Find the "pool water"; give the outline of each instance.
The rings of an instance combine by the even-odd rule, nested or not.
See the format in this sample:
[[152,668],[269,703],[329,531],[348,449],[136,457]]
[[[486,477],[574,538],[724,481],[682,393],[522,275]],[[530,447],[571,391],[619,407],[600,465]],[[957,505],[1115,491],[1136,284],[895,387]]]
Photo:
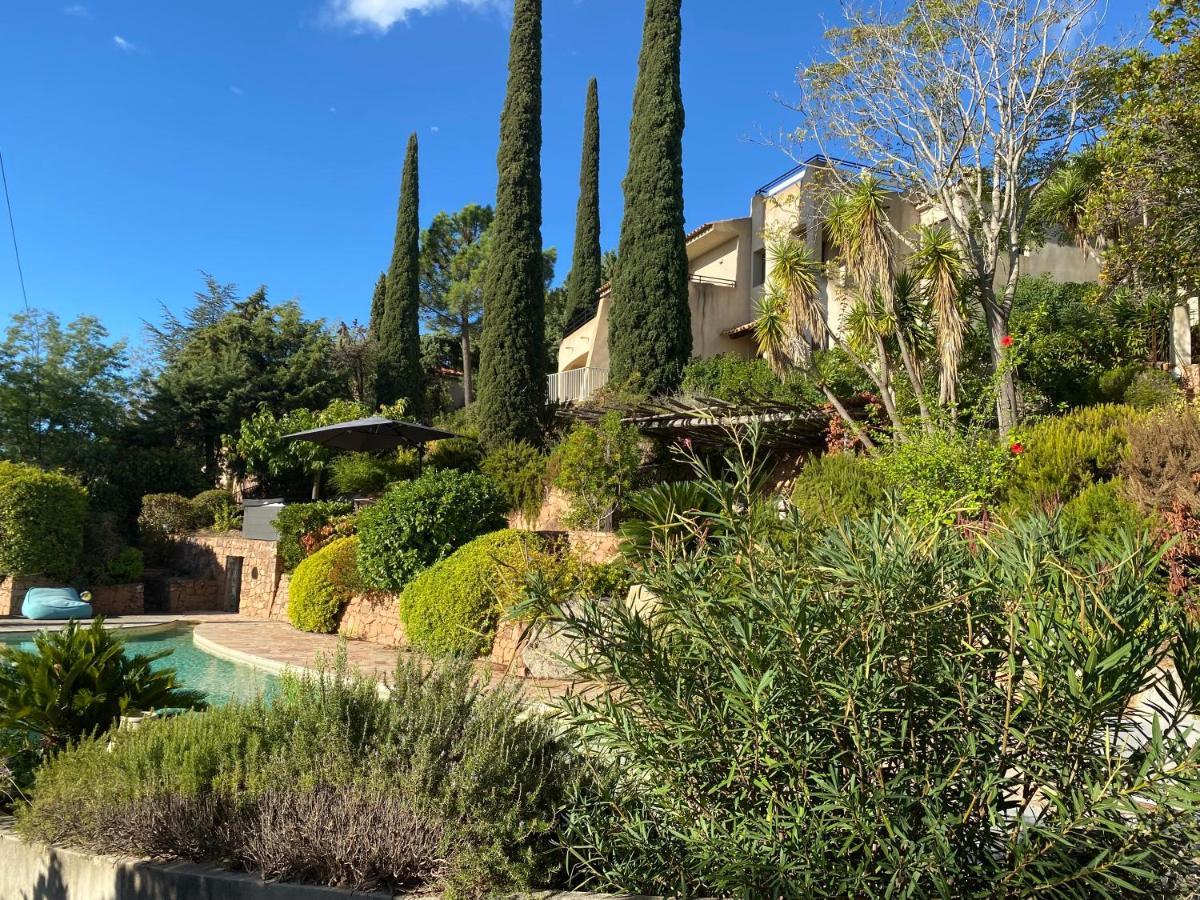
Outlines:
[[[208,654],[193,645],[191,628],[180,629],[143,636],[130,635],[125,638],[126,654],[131,655],[151,653],[166,649],[172,651],[170,655],[151,664],[155,670],[173,666],[178,675],[178,680],[184,687],[205,692],[211,705],[223,705],[231,701],[250,701],[260,694],[269,699],[277,691],[279,682],[276,676],[249,666],[228,661]],[[23,649],[36,649],[32,641],[14,641],[9,639],[8,643],[16,643]]]

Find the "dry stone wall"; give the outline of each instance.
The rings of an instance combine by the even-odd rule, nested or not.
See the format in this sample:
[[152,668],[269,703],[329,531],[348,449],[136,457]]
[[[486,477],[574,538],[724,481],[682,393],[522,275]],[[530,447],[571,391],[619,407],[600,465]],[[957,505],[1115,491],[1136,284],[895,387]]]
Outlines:
[[377,593],[371,593],[352,598],[339,618],[338,633],[352,639],[363,640],[387,646],[400,648],[407,645],[405,631],[399,617],[399,604],[396,595]]
[[[233,611],[236,590],[241,592],[236,604],[240,614],[249,618],[286,620],[286,579],[279,560],[276,542],[246,539],[238,532],[223,533],[198,533],[181,537],[176,544],[173,560],[176,569],[196,579],[208,580],[216,584],[216,596],[209,609]],[[241,578],[235,580],[236,560],[240,560]],[[189,599],[181,602],[201,602]]]

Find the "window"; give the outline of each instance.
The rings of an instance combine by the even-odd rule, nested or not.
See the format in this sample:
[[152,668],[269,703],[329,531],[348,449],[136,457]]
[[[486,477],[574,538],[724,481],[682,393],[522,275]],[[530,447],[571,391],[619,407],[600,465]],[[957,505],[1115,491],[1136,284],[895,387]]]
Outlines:
[[766,248],[754,251],[752,263],[752,287],[760,287],[766,281]]

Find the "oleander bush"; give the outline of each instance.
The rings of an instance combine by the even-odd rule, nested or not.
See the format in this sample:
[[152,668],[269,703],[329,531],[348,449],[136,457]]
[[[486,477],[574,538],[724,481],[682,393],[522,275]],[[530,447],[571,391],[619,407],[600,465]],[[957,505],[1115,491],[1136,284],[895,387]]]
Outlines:
[[374,504],[364,510],[358,517],[359,549],[359,570],[367,586],[380,590],[400,592],[416,574],[449,554],[475,537],[504,527],[507,502],[502,491],[491,479],[479,474],[448,469],[429,471],[416,479],[395,484]]
[[41,575],[64,580],[74,576],[84,548],[84,536],[88,513],[88,499],[86,491],[76,479],[62,473],[42,471],[36,467],[0,460],[0,575]]
[[235,704],[192,715],[150,722],[106,739],[83,740],[39,769],[32,803],[19,810],[19,829],[32,839],[75,845],[91,851],[215,863],[243,868],[270,880],[302,881],[365,890],[444,892],[447,897],[480,898],[549,883],[557,862],[547,850],[567,784],[578,779],[557,731],[506,690],[485,691],[474,681],[469,663],[428,666],[405,662],[396,669],[391,692],[381,696],[374,681],[347,671],[343,656],[337,665],[307,676],[284,675],[282,689],[270,703]]
[[229,491],[220,489],[210,489],[197,494],[190,502],[192,509],[192,528],[209,529],[228,522],[237,513],[238,505]]
[[355,497],[374,496],[382,492],[392,482],[413,478],[419,474],[420,463],[414,450],[403,449],[390,454],[358,453],[346,453],[336,456],[330,463],[330,481],[339,494]]
[[306,548],[304,538],[310,535],[315,535],[335,520],[350,515],[353,511],[353,503],[346,501],[316,501],[311,503],[289,504],[282,508],[274,520],[274,526],[278,534],[278,552],[285,572],[292,572],[308,556],[309,548],[317,549],[313,541],[309,541]]
[[1008,485],[1008,499],[1011,506],[1022,511],[1067,502],[1091,484],[1109,479],[1118,472],[1128,448],[1128,431],[1138,414],[1126,405],[1101,404],[1042,421],[1028,429],[1018,442],[1021,450]]
[[35,637],[33,651],[0,643],[0,731],[13,730],[36,735],[42,752],[55,752],[82,738],[105,733],[121,717],[166,708],[204,708],[203,694],[180,687],[173,668],[156,668],[152,664],[170,655],[169,649],[151,654],[126,655],[124,642],[119,633],[105,629],[103,619],[99,618],[85,628],[73,620],[60,632],[40,631]]
[[529,571],[552,565],[552,557],[533,533],[507,529],[486,534],[471,541],[417,575],[408,583],[400,597],[400,615],[407,639],[413,647],[431,655],[457,654],[473,657],[489,650],[499,617],[519,600]]
[[[1185,611],[1165,598],[1157,573],[1161,550],[1144,534],[1122,530],[1089,550],[1059,521],[1037,514],[1006,526],[923,524],[890,509],[816,533],[797,517],[769,522],[740,514],[760,501],[736,472],[720,515],[730,526],[685,554],[652,553],[639,572],[655,603],[578,601],[535,590],[530,603],[577,646],[573,674],[600,687],[562,700],[562,710],[596,777],[573,792],[559,840],[572,887],[683,897],[1112,897],[1176,895],[1200,850],[1200,751],[1188,723],[1200,704],[1200,632]],[[1132,703],[1148,689],[1161,691],[1160,703]],[[1177,675],[1161,668],[1170,655]]]
[[621,526],[622,552],[631,559],[639,559],[656,549],[661,549],[674,544],[689,544],[706,539],[713,530],[722,526],[715,516],[720,507],[720,499],[711,495],[708,484],[700,481],[678,481],[657,484],[634,492],[627,498],[625,516]]
[[810,522],[832,524],[848,518],[868,517],[888,500],[887,480],[882,468],[870,459],[850,452],[827,454],[809,459],[796,477],[791,494],[791,505],[802,517]]
[[334,540],[303,560],[296,568],[289,583],[287,611],[290,623],[301,631],[317,633],[331,633],[336,631],[339,616],[351,598],[363,588],[357,570],[357,537],[352,536]]
[[506,497],[509,512],[519,514],[531,525],[536,522],[545,497],[547,486],[547,459],[540,451],[524,442],[509,442],[494,449],[485,456],[480,467],[481,471],[498,485]]

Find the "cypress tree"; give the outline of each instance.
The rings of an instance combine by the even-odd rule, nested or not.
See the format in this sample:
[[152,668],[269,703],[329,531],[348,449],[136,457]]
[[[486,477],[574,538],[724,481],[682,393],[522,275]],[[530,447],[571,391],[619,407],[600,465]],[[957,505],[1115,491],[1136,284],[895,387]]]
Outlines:
[[386,290],[387,280],[386,273],[381,273],[374,289],[370,307],[370,315],[368,329],[368,335],[377,341],[382,324],[383,313],[386,307]]
[[421,385],[420,356],[419,308],[420,295],[418,149],[416,133],[410,136],[402,176],[393,256],[387,276],[381,323],[377,331],[379,359],[377,387],[377,401],[381,404],[389,404],[406,399],[409,413],[416,415]]
[[513,13],[507,94],[501,120],[497,196],[484,289],[478,405],[481,439],[489,447],[508,441],[541,442],[541,419],[547,396],[546,351],[544,340],[545,306],[541,233],[541,57],[542,51],[541,0],[516,0]]
[[688,265],[684,227],[682,148],[684,117],[680,80],[681,0],[648,0],[630,132],[630,156],[624,187],[625,204],[619,247],[619,263],[613,284],[613,302],[609,336],[611,378],[619,384],[639,375],[639,387],[654,395],[677,390],[692,349],[691,320],[688,302]]
[[564,319],[568,324],[576,313],[583,309],[594,310],[602,283],[601,268],[599,193],[600,142],[597,80],[592,78],[588,88],[584,122],[584,132],[576,226],[573,254]]

